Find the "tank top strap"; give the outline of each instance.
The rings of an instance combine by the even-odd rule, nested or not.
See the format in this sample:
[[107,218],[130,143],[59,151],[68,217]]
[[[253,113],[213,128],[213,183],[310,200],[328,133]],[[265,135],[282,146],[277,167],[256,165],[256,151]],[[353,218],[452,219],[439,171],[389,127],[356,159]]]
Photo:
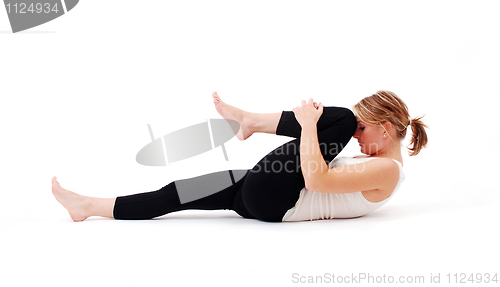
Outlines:
[[392,160],[396,162],[401,169],[403,167],[401,162],[397,160],[393,159]]

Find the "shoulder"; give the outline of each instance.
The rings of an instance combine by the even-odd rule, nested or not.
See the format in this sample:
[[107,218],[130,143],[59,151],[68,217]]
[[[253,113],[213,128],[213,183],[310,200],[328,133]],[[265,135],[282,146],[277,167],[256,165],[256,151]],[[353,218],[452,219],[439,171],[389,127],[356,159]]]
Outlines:
[[[349,160],[349,158],[344,158],[346,159],[342,161],[346,164],[343,165],[354,166],[355,171],[364,173],[365,172],[376,173],[393,174],[399,176],[399,165],[393,160],[389,158],[368,157],[364,156],[360,156],[358,157],[354,157]],[[337,167],[342,168],[342,164]]]
[[371,178],[371,180],[374,184],[374,188],[362,190],[364,197],[368,200],[372,202],[378,202],[384,200],[390,196],[397,186],[400,180],[400,165],[393,160],[389,158],[377,158],[367,162],[366,168],[367,170],[367,177]]
[[393,160],[389,158],[375,158],[362,163],[366,166],[367,172],[375,174],[382,175],[386,178],[398,179],[400,172],[400,168],[398,164]]
[[388,170],[393,169],[397,171],[399,171],[399,166],[393,159],[387,158],[382,158],[372,157],[371,160],[370,160],[366,162],[371,162],[373,166],[386,169]]

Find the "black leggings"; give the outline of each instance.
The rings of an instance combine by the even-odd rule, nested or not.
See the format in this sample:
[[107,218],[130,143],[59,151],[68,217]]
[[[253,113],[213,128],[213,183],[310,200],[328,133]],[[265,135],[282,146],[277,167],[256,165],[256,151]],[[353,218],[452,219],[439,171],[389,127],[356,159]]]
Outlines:
[[[182,204],[177,191],[175,181],[155,191],[120,197],[116,198],[113,214],[115,219],[149,219],[173,212],[190,209],[209,210],[219,210],[226,209],[233,210],[243,217],[272,222],[281,222],[286,212],[295,205],[305,184],[300,167],[300,152],[299,148],[301,128],[292,111],[283,111],[276,131],[277,135],[291,136],[295,138],[269,153],[256,164],[252,170],[247,170],[246,174],[229,187],[208,196]],[[334,159],[349,141],[355,131],[357,124],[355,116],[349,109],[338,107],[325,107],[323,112],[317,124],[318,136],[321,152],[327,164]]]

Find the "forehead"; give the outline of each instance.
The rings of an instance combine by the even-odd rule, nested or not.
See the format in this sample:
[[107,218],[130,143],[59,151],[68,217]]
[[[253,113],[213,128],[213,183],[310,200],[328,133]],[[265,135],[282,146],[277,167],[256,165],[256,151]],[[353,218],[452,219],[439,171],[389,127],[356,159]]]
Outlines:
[[366,124],[366,123],[362,121],[359,117],[356,116],[357,123],[360,124]]
[[363,121],[358,117],[356,115],[356,118],[358,125],[371,126],[375,127],[379,125],[377,125],[371,124]]

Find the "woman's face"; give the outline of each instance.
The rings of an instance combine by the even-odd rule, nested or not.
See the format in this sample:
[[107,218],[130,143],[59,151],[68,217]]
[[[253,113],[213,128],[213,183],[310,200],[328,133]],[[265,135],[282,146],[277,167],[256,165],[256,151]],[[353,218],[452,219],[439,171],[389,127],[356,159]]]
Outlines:
[[372,155],[376,154],[386,145],[386,141],[384,139],[384,129],[379,125],[374,125],[362,122],[359,118],[357,118],[358,124],[356,131],[353,136],[358,142],[361,148],[361,152],[367,155]]

